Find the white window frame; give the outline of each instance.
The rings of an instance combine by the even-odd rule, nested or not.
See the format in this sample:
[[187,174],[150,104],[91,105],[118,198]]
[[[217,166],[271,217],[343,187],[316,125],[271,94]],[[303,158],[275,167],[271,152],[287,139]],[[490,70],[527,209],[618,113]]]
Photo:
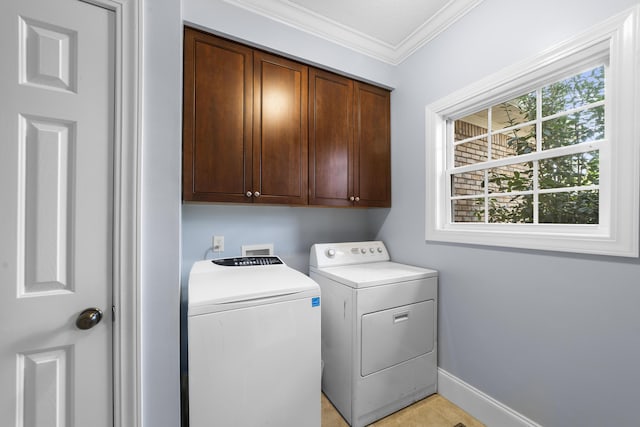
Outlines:
[[[556,46],[535,57],[516,64],[433,103],[426,107],[426,241],[437,241],[632,257],[638,257],[639,241],[640,167],[640,5],[608,20],[584,34]],[[453,223],[451,219],[450,196],[450,180],[447,173],[447,156],[451,155],[447,133],[447,122],[508,100],[581,71],[607,59],[605,105],[605,139],[600,142],[600,212],[598,225],[542,224]]]

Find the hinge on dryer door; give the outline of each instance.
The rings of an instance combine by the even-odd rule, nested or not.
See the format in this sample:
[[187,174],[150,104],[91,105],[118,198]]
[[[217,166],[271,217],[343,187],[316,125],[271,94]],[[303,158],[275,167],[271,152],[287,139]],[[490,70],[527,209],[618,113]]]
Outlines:
[[115,322],[116,316],[116,308],[113,304],[112,306],[112,323]]

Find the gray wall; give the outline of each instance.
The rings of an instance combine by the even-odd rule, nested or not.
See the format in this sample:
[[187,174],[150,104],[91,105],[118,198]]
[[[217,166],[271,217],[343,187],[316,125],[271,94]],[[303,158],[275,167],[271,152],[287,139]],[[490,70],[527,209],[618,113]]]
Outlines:
[[[242,244],[275,243],[275,253],[283,257],[284,261],[296,269],[307,272],[309,249],[314,242],[321,242],[372,239],[377,231],[377,223],[370,220],[371,210],[351,209],[251,206],[196,203],[183,204],[182,273],[184,288],[189,270],[194,261],[202,258],[210,247],[213,234],[225,236],[225,252],[215,256],[238,256]],[[261,48],[347,75],[388,87],[395,86],[395,67],[356,53],[350,50],[233,6],[220,0],[183,0],[183,17],[186,24]],[[384,216],[388,209],[376,209],[384,212],[377,214]],[[210,258],[214,256],[210,251],[206,256]]]
[[[182,211],[183,225],[182,229],[183,251],[182,284],[186,286],[188,274],[193,262],[204,258],[240,256],[242,245],[273,243],[274,253],[282,258],[286,264],[304,273],[308,273],[309,249],[313,243],[339,241],[359,241],[374,238],[378,224],[370,220],[370,212],[362,209],[351,209],[269,206],[215,205],[190,203],[184,205]],[[225,236],[225,251],[221,253],[212,253],[212,238],[213,234]],[[379,210],[387,212],[387,208]]]
[[395,260],[436,268],[440,271],[439,366],[506,405],[544,426],[588,426],[639,425],[640,375],[640,265],[638,260],[447,244],[425,243],[425,168],[425,106],[430,103],[505,66],[534,55],[633,5],[629,0],[588,1],[578,0],[519,2],[504,0],[485,0],[481,5],[398,67],[396,78],[398,85],[392,95],[392,134],[393,206],[379,230],[378,237],[386,242]]
[[144,30],[142,43],[143,67],[142,125],[141,170],[141,191],[140,270],[140,334],[142,397],[141,405],[142,427],[176,427],[180,425],[179,343],[179,297],[180,263],[181,115],[182,29],[180,0],[143,0]]
[[[208,249],[212,233],[226,235],[227,255],[239,250],[239,244],[272,242],[288,261],[302,270],[310,242],[325,240],[354,240],[378,237],[386,240],[394,259],[441,270],[439,366],[544,426],[637,425],[640,343],[640,312],[635,305],[640,299],[640,264],[635,260],[424,243],[424,108],[427,104],[506,65],[536,53],[631,5],[631,0],[583,1],[576,0],[523,2],[488,0],[397,68],[391,67],[235,8],[219,0],[183,0],[184,20],[296,57],[321,64],[370,81],[397,88],[392,95],[393,209],[358,210],[210,205],[186,205],[182,206],[183,260],[182,274]],[[177,0],[144,0],[144,21],[143,178],[142,280],[143,426],[177,427],[179,414],[178,329],[180,237],[181,79],[181,2]],[[267,233],[259,226],[270,224]]]
[[322,68],[332,70],[380,85],[392,88],[395,84],[395,68],[391,66],[314,36],[231,5],[221,0],[183,0],[183,17],[186,24],[195,26],[248,44],[303,61],[308,64],[319,64]]
[[[310,245],[318,242],[371,240],[379,228],[380,219],[385,217],[389,209],[352,209],[193,203],[184,203],[182,209],[182,333],[186,337],[186,319],[187,277],[194,261],[205,258],[238,256],[241,252],[241,245],[273,243],[275,252],[291,267],[307,273]],[[393,87],[395,68],[326,41],[235,7],[219,0],[183,0],[183,15],[185,23],[210,32],[308,63],[313,64],[386,87]],[[211,252],[211,242],[213,234],[225,236],[225,252],[215,254]],[[182,359],[181,370],[186,372],[186,341],[181,343]],[[371,219],[373,210],[378,217]]]

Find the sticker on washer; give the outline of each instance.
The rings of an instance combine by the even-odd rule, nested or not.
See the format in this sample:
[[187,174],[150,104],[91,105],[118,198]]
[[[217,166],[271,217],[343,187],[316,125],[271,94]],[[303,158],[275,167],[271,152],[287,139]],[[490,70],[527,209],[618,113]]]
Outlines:
[[311,305],[312,307],[316,307],[320,306],[320,297],[313,297],[311,300]]

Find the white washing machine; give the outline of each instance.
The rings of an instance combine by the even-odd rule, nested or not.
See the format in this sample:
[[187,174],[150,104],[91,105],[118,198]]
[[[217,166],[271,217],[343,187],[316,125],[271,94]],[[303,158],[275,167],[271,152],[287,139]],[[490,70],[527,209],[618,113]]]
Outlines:
[[354,427],[365,426],[437,391],[437,271],[392,262],[383,241],[365,242],[314,244],[310,252],[310,277],[319,283],[322,293],[322,357],[324,364],[322,390],[350,425]]
[[240,427],[271,426],[276,427],[321,427],[320,290],[318,285],[307,276],[285,265],[277,256],[228,258],[195,262],[191,270],[188,285],[188,318],[189,427],[209,427],[213,426]]

